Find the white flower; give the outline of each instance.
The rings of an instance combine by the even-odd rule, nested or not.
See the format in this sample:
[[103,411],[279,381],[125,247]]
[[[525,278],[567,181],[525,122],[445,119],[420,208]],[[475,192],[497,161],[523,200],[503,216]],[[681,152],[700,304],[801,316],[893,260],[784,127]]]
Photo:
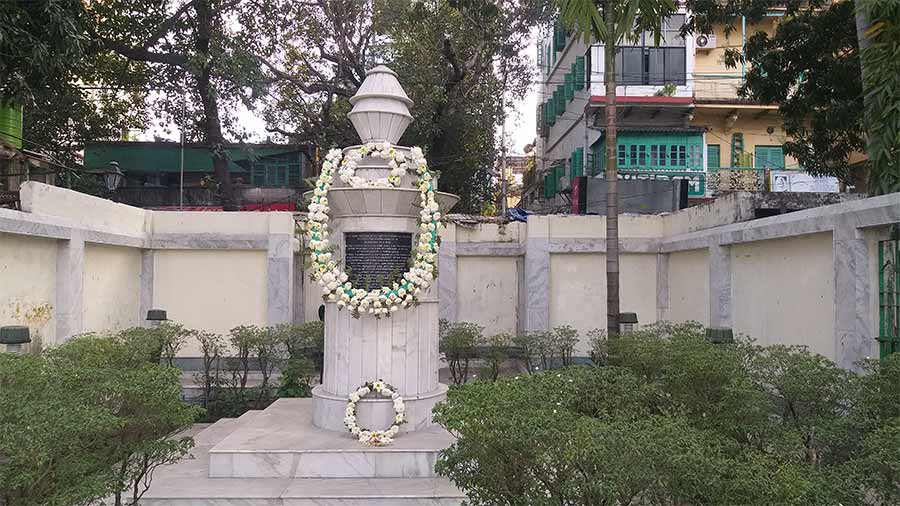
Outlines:
[[361,396],[360,395],[358,392],[352,392],[349,397],[350,401],[354,402],[355,403],[359,401]]

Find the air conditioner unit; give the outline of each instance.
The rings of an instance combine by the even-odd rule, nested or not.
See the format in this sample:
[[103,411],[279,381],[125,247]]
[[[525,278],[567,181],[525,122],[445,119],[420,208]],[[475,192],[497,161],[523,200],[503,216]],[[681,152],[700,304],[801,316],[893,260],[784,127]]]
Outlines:
[[698,51],[706,51],[717,48],[717,40],[714,34],[702,34],[697,36],[695,40],[695,46]]

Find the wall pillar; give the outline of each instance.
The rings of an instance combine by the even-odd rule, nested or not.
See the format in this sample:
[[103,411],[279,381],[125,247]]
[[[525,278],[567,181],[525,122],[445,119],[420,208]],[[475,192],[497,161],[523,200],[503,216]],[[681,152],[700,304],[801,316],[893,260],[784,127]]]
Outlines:
[[716,243],[709,245],[709,326],[732,328],[733,324],[732,299],[732,286],[731,253],[730,247]]
[[833,232],[834,313],[835,317],[834,333],[835,347],[834,361],[838,366],[849,369],[858,369],[857,363],[871,355],[874,345],[875,334],[872,330],[869,318],[871,281],[870,280],[868,244],[861,231],[846,219],[838,219]]
[[449,225],[442,234],[438,255],[438,278],[439,318],[451,322],[457,321],[458,315],[457,290],[457,268],[458,264],[456,242],[455,225]]
[[61,343],[84,331],[83,297],[84,293],[84,263],[85,245],[82,232],[73,229],[69,240],[61,240],[58,245],[57,256],[57,285],[55,315],[56,323],[56,341]]
[[670,318],[669,305],[669,253],[657,253],[656,302],[657,309],[656,316],[656,321],[668,321]]
[[306,273],[304,269],[304,264],[306,260],[302,252],[293,255],[293,291],[292,296],[293,310],[292,321],[295,323],[302,323],[306,321],[305,312],[304,286]]
[[524,331],[546,331],[550,329],[550,252],[549,229],[549,217],[543,216],[531,216],[528,221],[528,232],[526,242],[524,268],[525,296]]
[[155,250],[146,249],[141,251],[140,293],[139,309],[140,313],[138,320],[145,325],[149,325],[146,319],[148,310],[153,309],[153,299],[155,260]]
[[267,324],[271,326],[286,323],[291,323],[293,319],[292,286],[294,282],[293,270],[294,264],[292,241],[292,234],[280,233],[269,234],[267,253]]

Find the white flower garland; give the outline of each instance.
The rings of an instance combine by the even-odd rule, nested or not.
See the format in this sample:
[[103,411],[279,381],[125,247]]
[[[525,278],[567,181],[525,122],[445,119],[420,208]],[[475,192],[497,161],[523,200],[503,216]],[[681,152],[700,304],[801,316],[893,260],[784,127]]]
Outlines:
[[[359,442],[366,446],[383,446],[391,444],[394,438],[399,431],[399,425],[406,423],[404,399],[397,393],[394,387],[382,381],[382,380],[366,383],[350,394],[345,414],[344,423],[350,432],[358,438]],[[375,392],[392,398],[395,416],[389,429],[376,431],[359,427],[356,416],[356,405],[360,399],[371,392]]]
[[[355,317],[367,312],[379,318],[415,304],[419,295],[428,288],[435,277],[438,251],[438,229],[441,217],[435,198],[434,182],[421,148],[412,147],[408,156],[396,150],[388,143],[380,144],[370,143],[349,152],[348,157],[342,161],[341,149],[332,149],[325,158],[309,207],[307,235],[311,262],[311,277],[322,286],[323,300],[335,302],[339,310],[349,306]],[[418,242],[414,255],[413,266],[396,282],[389,286],[368,291],[364,289],[354,288],[347,274],[342,272],[332,254],[329,240],[327,195],[334,181],[334,171],[338,166],[341,180],[353,186],[358,185],[369,187],[391,187],[399,185],[403,174],[412,166],[420,177],[418,183],[421,199]],[[372,182],[355,176],[356,163],[364,154],[375,154],[391,160],[391,172],[387,179]]]
[[[396,150],[390,143],[386,142],[381,144],[371,143],[349,151],[346,158],[340,161],[340,168],[338,172],[341,180],[354,188],[367,187],[386,188],[399,186],[403,177],[409,168],[409,164],[403,152]],[[368,155],[389,160],[390,172],[388,178],[381,178],[373,181],[354,175],[360,159]],[[420,160],[424,164],[424,156],[413,157],[417,167]]]

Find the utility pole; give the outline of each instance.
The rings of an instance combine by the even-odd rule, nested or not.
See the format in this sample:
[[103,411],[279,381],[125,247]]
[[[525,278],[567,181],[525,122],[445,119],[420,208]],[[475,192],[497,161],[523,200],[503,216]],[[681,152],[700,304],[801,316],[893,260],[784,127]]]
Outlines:
[[506,61],[504,59],[503,66],[503,79],[501,99],[501,115],[502,119],[501,132],[501,160],[500,183],[500,215],[505,218],[507,216],[508,198],[507,163],[506,128],[505,94],[507,81]]

